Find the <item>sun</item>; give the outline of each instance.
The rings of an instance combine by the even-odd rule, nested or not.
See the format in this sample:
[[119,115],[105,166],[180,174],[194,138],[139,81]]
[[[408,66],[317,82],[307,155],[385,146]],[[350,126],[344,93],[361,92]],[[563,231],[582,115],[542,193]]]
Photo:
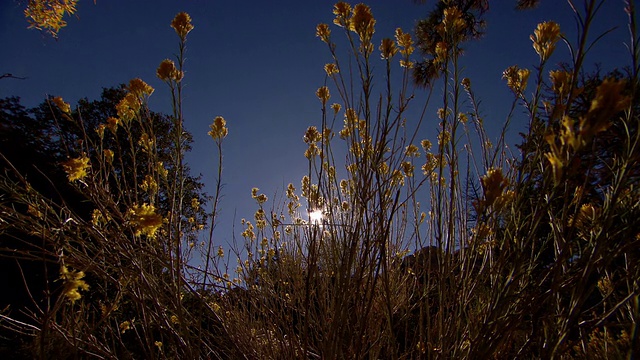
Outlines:
[[320,209],[315,209],[317,210],[310,210],[309,213],[309,217],[310,223],[315,224],[321,224],[324,216],[323,213],[324,212]]

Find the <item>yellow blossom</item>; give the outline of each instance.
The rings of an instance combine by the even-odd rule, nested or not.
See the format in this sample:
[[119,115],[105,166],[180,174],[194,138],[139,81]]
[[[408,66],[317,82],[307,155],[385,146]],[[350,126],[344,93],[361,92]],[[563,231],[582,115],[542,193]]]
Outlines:
[[133,78],[135,79],[130,80],[128,88],[130,92],[139,97],[146,96],[144,95],[150,96],[154,91],[154,89],[142,80],[138,78]]
[[503,73],[502,78],[507,80],[507,84],[510,89],[515,93],[519,95],[526,89],[527,84],[530,73],[529,69],[519,69],[516,64],[506,69]]
[[156,74],[159,79],[166,81],[172,80],[178,82],[182,80],[184,73],[176,68],[175,64],[171,59],[166,59],[162,61],[157,69]]
[[[588,119],[588,126],[593,134],[606,130],[610,126],[614,116],[618,113],[626,109],[629,105],[631,100],[630,96],[622,95],[626,86],[626,81],[609,78],[603,81],[597,88],[595,97],[592,101],[587,115]],[[583,124],[582,129],[586,128]]]
[[323,105],[324,106],[330,97],[330,95],[328,87],[324,86],[322,86],[316,91],[316,95],[321,101]]
[[108,119],[107,117],[107,122],[106,126],[111,132],[115,134],[117,130],[117,128],[120,122],[119,119],[113,117],[109,117]]
[[553,91],[558,95],[562,97],[568,96],[569,90],[570,86],[571,88],[572,82],[572,75],[566,71],[558,70],[550,71],[549,75],[551,80],[552,86]]
[[155,341],[154,343],[154,347],[155,346],[160,349],[162,348],[163,344],[161,341]]
[[69,181],[81,180],[88,175],[87,171],[90,167],[89,158],[85,156],[81,156],[83,157],[73,159],[69,159],[68,161],[62,163],[63,168],[67,174]]
[[444,63],[447,61],[448,57],[448,46],[446,42],[441,41],[437,43],[436,42],[435,52],[435,56],[436,54],[434,61],[436,63]]
[[111,164],[113,161],[114,157],[114,153],[112,150],[108,149],[104,149],[103,152],[105,159],[105,161],[109,164]]
[[545,153],[545,156],[548,160],[552,168],[553,176],[555,184],[559,184],[562,178],[564,165],[563,159],[555,152]]
[[222,246],[219,246],[217,253],[218,257],[223,258],[224,256],[224,250]]
[[413,53],[414,49],[413,45],[413,41],[409,33],[404,33],[400,27],[395,30],[395,36],[397,44],[401,48],[400,52],[403,56],[407,57]]
[[336,16],[333,22],[337,25],[343,27],[349,27],[349,20],[351,16],[351,5],[345,2],[339,2],[334,5],[333,13]]
[[27,19],[29,23],[29,28],[34,28],[40,30],[44,30],[55,38],[61,28],[66,26],[67,22],[62,19],[66,15],[73,15],[76,11],[77,0],[41,0],[37,1],[31,0],[24,11],[24,15]]
[[461,83],[466,91],[469,91],[471,84],[470,79],[468,78],[463,78],[462,82]]
[[337,66],[333,63],[329,63],[325,65],[324,68],[325,71],[328,76],[332,76],[335,74],[339,73],[339,70]]
[[60,271],[60,278],[63,282],[63,289],[62,293],[72,304],[81,298],[80,290],[88,291],[89,286],[83,279],[85,275],[83,271],[78,271],[70,270],[64,265],[62,265]]
[[502,169],[498,168],[492,168],[488,170],[486,175],[481,178],[481,183],[483,188],[484,198],[484,205],[489,206],[493,205],[497,198],[502,195],[503,191],[508,186],[508,181],[504,177],[502,173]]
[[440,146],[444,146],[448,144],[451,139],[451,134],[447,131],[446,130],[441,132],[438,135],[438,145]]
[[151,153],[155,146],[155,140],[148,135],[147,133],[143,133],[140,138],[138,142],[139,145],[141,145],[143,150],[148,153]]
[[401,60],[400,61],[400,66],[404,68],[411,69],[415,66],[415,62],[411,61],[408,61],[403,59]]
[[120,329],[122,334],[123,334],[127,331],[131,329],[131,322],[129,321],[123,321],[119,326]]
[[141,106],[140,102],[136,95],[132,93],[128,93],[116,106],[117,113],[120,120],[126,123],[127,122],[135,118],[139,111]]
[[329,29],[328,25],[322,23],[317,25],[316,30],[316,36],[322,38],[320,39],[326,43],[329,43],[330,34],[331,32]]
[[213,124],[211,125],[210,126],[211,130],[207,133],[215,140],[222,139],[226,137],[228,133],[228,130],[226,126],[226,122],[224,118],[220,116],[217,116],[214,120]]
[[111,218],[108,214],[104,215],[99,209],[94,209],[92,213],[92,223],[94,226],[98,226],[106,223],[111,220]]
[[426,139],[424,139],[421,141],[421,145],[424,151],[427,152],[430,150],[432,145],[430,141]]
[[304,136],[303,137],[304,142],[308,144],[314,143],[320,141],[321,139],[321,135],[316,126],[310,126],[306,131]]
[[191,201],[191,207],[194,209],[199,209],[200,205],[199,199],[197,198],[192,198]]
[[341,105],[337,103],[335,103],[331,105],[332,110],[333,108],[334,114],[337,114],[341,109]]
[[106,125],[104,124],[99,124],[95,130],[101,140],[103,139],[104,135],[104,131],[106,127]]
[[190,15],[184,12],[181,12],[176,15],[171,24],[171,26],[182,39],[185,39],[187,34],[194,28],[192,24]]
[[163,166],[163,162],[158,162],[156,165],[156,169],[161,178],[166,179],[168,174],[168,170]]
[[556,43],[560,38],[560,26],[551,20],[550,22],[545,22],[538,24],[536,29],[534,30],[534,34],[529,37],[533,43],[534,50],[538,53],[542,62],[546,61],[554,51]]
[[410,162],[406,161],[401,163],[402,170],[404,174],[408,177],[412,177],[413,175],[414,169],[414,165]]
[[144,181],[140,184],[140,188],[144,191],[148,192],[149,194],[153,194],[157,193],[158,189],[158,185],[154,178],[153,177],[149,175],[145,175]]
[[349,29],[357,34],[362,42],[369,42],[374,32],[374,26],[376,22],[372,15],[370,7],[362,3],[355,5],[353,10],[353,14],[350,19]]
[[144,234],[151,238],[155,238],[157,230],[162,226],[163,222],[162,215],[156,214],[154,205],[144,204],[141,206],[135,205],[128,211],[129,221],[133,226],[135,231],[135,235],[138,236]]
[[466,27],[466,23],[462,18],[462,12],[455,6],[444,9],[442,23],[438,27],[438,31],[441,36],[449,35],[455,38]]
[[410,145],[406,147],[405,152],[406,156],[411,157],[419,157],[420,155],[418,147],[416,145],[410,144]]
[[384,38],[381,43],[379,50],[381,51],[381,58],[387,60],[391,59],[391,58],[397,54],[398,50],[395,43],[392,39],[388,38]]
[[405,185],[403,173],[399,170],[394,170],[391,177],[391,182],[392,186],[403,186]]
[[69,114],[71,110],[70,105],[64,101],[62,97],[54,97],[52,100],[55,105],[63,112]]

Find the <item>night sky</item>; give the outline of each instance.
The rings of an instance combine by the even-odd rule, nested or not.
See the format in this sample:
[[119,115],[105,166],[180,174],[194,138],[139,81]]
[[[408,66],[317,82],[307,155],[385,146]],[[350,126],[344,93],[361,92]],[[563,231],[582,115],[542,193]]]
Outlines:
[[[240,218],[252,218],[256,207],[249,191],[256,186],[272,200],[291,182],[298,188],[308,164],[303,154],[306,147],[301,138],[309,125],[321,125],[321,105],[314,92],[326,81],[323,66],[332,60],[326,45],[315,37],[315,27],[319,22],[330,23],[335,39],[342,30],[332,24],[332,1],[99,0],[79,1],[77,16],[67,18],[68,26],[60,31],[58,41],[36,30],[29,30],[22,14],[26,1],[0,0],[0,74],[11,73],[27,80],[0,79],[0,97],[19,96],[24,106],[31,107],[41,103],[47,95],[61,96],[73,106],[79,98],[98,99],[103,87],[112,87],[138,76],[156,89],[149,102],[153,111],[171,113],[169,90],[154,74],[159,63],[177,52],[178,37],[169,25],[176,12],[185,11],[191,14],[195,28],[188,36],[184,102],[185,126],[194,136],[193,150],[187,158],[195,174],[202,173],[208,191],[212,191],[217,156],[213,142],[207,133],[214,116],[222,115],[227,121],[230,133],[224,142],[223,198],[215,242],[223,245],[231,241],[233,221],[236,233],[241,231]],[[523,12],[514,10],[515,0],[493,0],[485,18],[488,25],[484,39],[467,44],[462,62],[465,73],[482,102],[481,109],[490,135],[495,138],[510,108],[512,96],[501,77],[503,69],[515,64],[533,70],[539,61],[529,39],[537,23],[548,20],[558,21],[565,36],[575,43],[575,24],[567,1],[543,0],[539,8]],[[587,60],[588,70],[600,62],[604,72],[628,64],[630,58],[624,44],[629,38],[622,0],[607,0],[592,31],[592,38],[615,25],[619,26],[594,47]],[[397,26],[411,32],[417,19],[426,16],[435,1],[419,5],[410,0],[368,1],[376,21],[375,50],[383,37],[392,37]],[[436,108],[442,96],[441,88],[436,86],[420,135],[434,140],[437,128]],[[565,45],[560,42],[547,70],[570,58]],[[517,109],[509,142],[517,143],[517,133],[525,127],[521,109]],[[425,90],[416,89],[413,114],[418,117],[426,98]],[[375,54],[373,63],[381,69],[385,63]],[[346,60],[347,48],[337,49]],[[385,79],[377,77],[375,83],[381,85]],[[328,103],[340,101],[334,96]]]

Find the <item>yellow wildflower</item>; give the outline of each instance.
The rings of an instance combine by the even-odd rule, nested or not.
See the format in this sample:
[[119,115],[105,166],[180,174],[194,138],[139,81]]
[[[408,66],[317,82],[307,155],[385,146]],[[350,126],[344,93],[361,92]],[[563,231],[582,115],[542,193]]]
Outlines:
[[339,71],[338,67],[333,63],[329,63],[325,65],[324,68],[325,71],[328,76],[333,76],[333,75],[338,73]]
[[223,258],[224,256],[224,250],[222,246],[219,246],[217,253],[218,257]]
[[444,146],[448,144],[450,142],[451,138],[451,134],[447,131],[446,130],[441,132],[438,135],[438,145],[440,146]]
[[115,134],[117,130],[117,128],[120,122],[119,119],[113,117],[109,117],[108,119],[107,117],[107,122],[106,126],[111,132]]
[[548,152],[550,153],[545,153],[545,157],[549,160],[550,165],[552,166],[552,170],[555,184],[559,184],[562,178],[564,165],[563,159],[555,152]]
[[183,40],[187,37],[186,36],[194,27],[191,22],[191,18],[190,15],[184,12],[181,12],[176,15],[171,24],[171,26]]
[[70,105],[64,101],[62,97],[54,97],[52,100],[55,105],[63,112],[69,114],[71,110]]
[[117,113],[120,120],[126,123],[127,122],[135,118],[141,107],[140,101],[137,96],[132,93],[128,93],[116,106]]
[[349,29],[357,34],[362,42],[369,42],[374,32],[374,26],[376,22],[372,15],[370,7],[364,4],[360,3],[355,6],[353,10],[353,15],[349,21]]
[[456,6],[450,7],[444,10],[443,15],[442,23],[438,27],[438,31],[441,36],[449,35],[455,37],[466,27],[466,23],[462,18],[462,13]]
[[395,43],[392,39],[388,38],[384,38],[381,43],[379,50],[381,51],[381,58],[387,60],[391,59],[391,58],[397,54],[398,50]]
[[129,321],[123,321],[119,326],[120,329],[122,334],[123,334],[127,331],[131,329],[131,322]]
[[139,97],[141,97],[145,95],[150,96],[154,91],[154,89],[145,82],[142,80],[138,78],[133,78],[135,79],[130,80],[128,88],[130,92]]
[[73,159],[69,159],[68,161],[62,163],[63,168],[67,174],[69,181],[81,180],[88,175],[87,171],[90,167],[89,158],[83,155],[82,157]]
[[550,22],[545,22],[538,24],[536,29],[534,30],[534,34],[529,37],[533,43],[534,50],[538,53],[542,62],[546,61],[554,51],[556,43],[560,38],[560,26],[551,20]]
[[155,346],[160,349],[162,348],[163,344],[161,341],[155,341],[154,343],[154,347]]
[[391,177],[391,182],[392,186],[404,186],[405,182],[404,181],[404,176],[402,172],[398,170],[394,170]]
[[155,140],[148,135],[147,133],[143,133],[140,138],[138,142],[139,145],[141,145],[143,150],[148,153],[151,153],[152,151],[155,147]]
[[507,187],[508,183],[507,179],[505,179],[502,173],[502,169],[498,168],[492,168],[488,170],[486,175],[481,178],[481,183],[483,188],[484,198],[484,205],[489,206],[493,205],[497,198],[502,195],[505,188]]
[[321,101],[323,105],[326,105],[326,103],[330,97],[330,95],[328,87],[324,86],[322,86],[316,91],[316,95]]
[[319,131],[317,130],[316,126],[310,126],[306,131],[304,136],[303,137],[304,142],[308,144],[314,143],[320,141],[321,139],[321,135]]
[[406,156],[411,157],[419,157],[420,155],[418,147],[416,145],[410,144],[410,145],[406,147],[405,152]]
[[572,82],[572,78],[571,74],[566,71],[556,70],[549,73],[552,85],[552,88],[555,93],[560,96],[563,97],[567,96]]
[[436,42],[435,53],[435,57],[434,62],[439,64],[447,62],[448,56],[448,44],[445,42],[441,41],[437,43]]
[[316,30],[316,36],[322,38],[320,39],[326,43],[329,43],[330,34],[331,32],[329,29],[328,25],[322,23],[317,25]]
[[334,114],[337,114],[341,109],[341,105],[337,103],[335,103],[331,105],[332,110],[333,108]]
[[404,174],[408,177],[412,177],[413,175],[414,169],[414,165],[410,162],[406,161],[401,163],[402,170]]
[[114,157],[114,153],[112,150],[108,149],[104,149],[103,152],[105,159],[105,161],[109,164],[111,164],[113,161]]
[[173,81],[179,82],[183,79],[184,73],[176,68],[175,64],[171,59],[166,59],[162,61],[157,69],[156,74],[158,78],[164,81],[175,80]]
[[89,286],[83,279],[85,275],[83,271],[78,271],[70,270],[64,265],[62,265],[60,271],[60,279],[63,280],[63,289],[62,293],[72,304],[81,298],[80,290],[88,291]]
[[605,130],[611,125],[611,121],[614,116],[628,107],[630,103],[630,97],[622,95],[626,85],[626,81],[607,78],[598,87],[596,91],[596,95],[592,101],[587,115],[589,123],[588,125],[593,135],[594,134]]
[[134,227],[136,237],[144,234],[151,238],[155,238],[156,231],[163,225],[163,219],[161,215],[155,213],[155,209],[154,205],[144,204],[142,206],[134,205],[129,211],[129,221]]
[[111,218],[107,213],[106,217],[99,209],[94,209],[92,213],[92,223],[94,226],[98,226],[106,223],[111,220]]
[[424,151],[427,152],[430,150],[432,145],[430,141],[426,139],[424,139],[421,141],[421,145]]
[[76,11],[76,6],[77,0],[41,0],[37,1],[31,0],[24,11],[24,15],[27,19],[29,23],[29,28],[35,28],[39,30],[45,30],[56,39],[58,31],[68,23],[62,19],[66,14],[73,15]]
[[469,91],[471,84],[470,79],[468,78],[463,78],[462,82],[461,83],[466,91]]
[[337,25],[343,27],[348,27],[350,22],[349,20],[351,16],[351,5],[345,2],[339,2],[334,5],[333,12],[336,16],[333,22]]
[[510,89],[515,93],[519,95],[526,89],[527,84],[530,73],[529,69],[519,69],[516,64],[506,69],[503,73],[502,78],[507,80],[507,84]]
[[215,140],[222,139],[226,137],[228,133],[228,130],[226,126],[226,122],[224,118],[220,116],[217,116],[214,120],[213,124],[209,126],[212,130],[207,133]]
[[158,162],[156,165],[156,167],[157,171],[161,178],[166,179],[168,174],[168,170],[163,166],[163,162]]
[[192,198],[191,200],[191,204],[192,208],[197,209],[199,209],[200,205],[199,199],[197,198]]
[[395,30],[395,36],[397,44],[401,48],[400,52],[403,56],[407,57],[411,55],[414,50],[413,41],[409,33],[404,33],[400,27]]
[[95,130],[101,140],[103,139],[104,135],[104,131],[106,127],[106,125],[104,124],[99,124]]
[[157,193],[158,189],[158,185],[154,178],[150,175],[145,175],[144,181],[140,184],[140,188],[144,191],[148,192],[149,194],[153,194]]

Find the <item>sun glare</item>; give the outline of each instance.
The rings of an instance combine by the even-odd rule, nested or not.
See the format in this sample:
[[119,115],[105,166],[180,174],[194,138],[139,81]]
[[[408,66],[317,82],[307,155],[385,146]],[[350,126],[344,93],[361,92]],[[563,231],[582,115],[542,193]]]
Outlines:
[[309,211],[309,217],[310,223],[314,224],[318,224],[322,223],[323,215],[323,214],[322,210],[318,209],[317,210],[313,210]]

